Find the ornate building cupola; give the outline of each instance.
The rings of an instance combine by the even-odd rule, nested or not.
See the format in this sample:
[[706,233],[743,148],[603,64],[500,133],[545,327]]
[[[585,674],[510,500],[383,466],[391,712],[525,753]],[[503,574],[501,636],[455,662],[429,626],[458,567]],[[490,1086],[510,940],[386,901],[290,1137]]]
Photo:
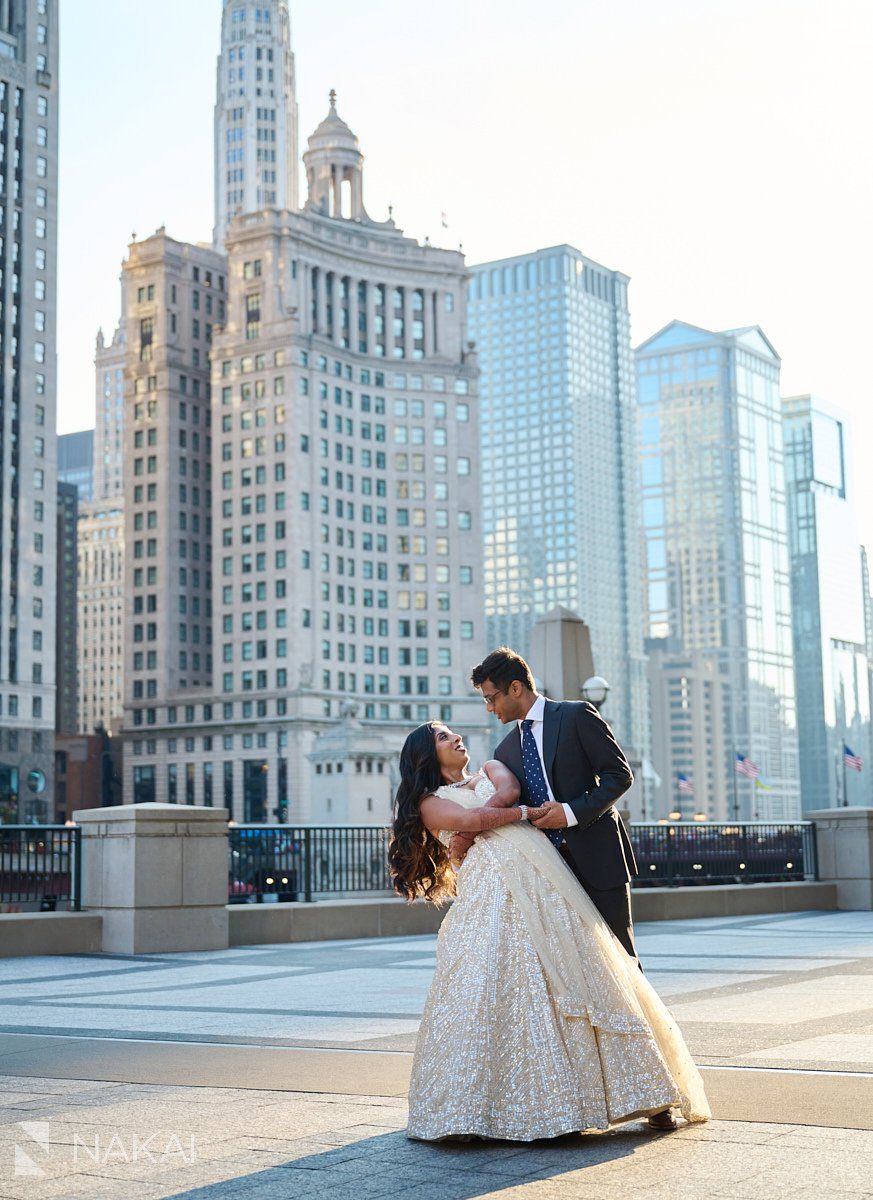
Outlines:
[[331,89],[329,113],[308,140],[308,148],[303,157],[307,175],[308,191],[307,208],[332,217],[362,221],[368,220],[363,204],[362,190],[363,158],[357,138],[336,112],[336,92]]

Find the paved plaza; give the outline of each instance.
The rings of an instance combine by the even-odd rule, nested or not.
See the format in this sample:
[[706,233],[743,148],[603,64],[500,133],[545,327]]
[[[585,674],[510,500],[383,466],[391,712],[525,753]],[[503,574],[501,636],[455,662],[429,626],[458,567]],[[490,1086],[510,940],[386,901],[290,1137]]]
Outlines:
[[667,1136],[653,1135],[639,1122],[605,1136],[576,1137],[525,1146],[501,1143],[421,1145],[405,1139],[405,1091],[415,1033],[434,964],[435,937],[248,947],[213,953],[12,959],[0,961],[0,1063],[5,1093],[0,1138],[0,1200],[58,1197],[349,1197],[414,1196],[419,1200],[484,1197],[681,1197],[782,1195],[873,1196],[873,913],[798,914],[643,924],[636,933],[647,972],[678,1018],[704,1075],[717,1120]]

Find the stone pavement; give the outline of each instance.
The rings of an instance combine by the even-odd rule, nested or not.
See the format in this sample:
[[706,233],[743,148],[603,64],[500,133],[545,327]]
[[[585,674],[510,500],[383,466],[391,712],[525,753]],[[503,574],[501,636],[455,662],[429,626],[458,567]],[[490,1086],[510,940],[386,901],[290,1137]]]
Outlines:
[[0,960],[0,1072],[4,1093],[0,1123],[0,1200],[60,1197],[326,1197],[415,1196],[417,1200],[510,1196],[533,1200],[638,1196],[646,1200],[796,1194],[802,1197],[873,1196],[873,914],[868,913],[797,914],[649,924],[638,927],[639,948],[649,975],[680,1021],[708,1084],[717,1121],[661,1137],[634,1123],[610,1135],[569,1138],[526,1146],[498,1143],[424,1145],[408,1142],[403,1133],[409,1056],[433,965],[434,937],[238,948],[219,953]]
[[[763,1123],[752,1124],[718,1121],[659,1137],[637,1122],[609,1135],[569,1137],[526,1145],[493,1142],[427,1145],[405,1139],[405,1103],[401,1098],[354,1097],[251,1091],[41,1081],[34,1090],[23,1079],[3,1080],[6,1092],[0,1135],[0,1197],[10,1200],[108,1200],[155,1200],[169,1196],[197,1200],[343,1200],[412,1197],[416,1200],[504,1200],[706,1200],[710,1197],[797,1197],[801,1200],[847,1200],[873,1194],[873,1132]],[[13,1175],[15,1144],[20,1167],[25,1156],[42,1175]],[[21,1122],[47,1122],[47,1129],[29,1137]]]
[[[0,1034],[72,1034],[104,1038],[180,1040],[273,1046],[338,1047],[411,1051],[433,967],[436,937],[422,937],[244,947],[224,951],[140,956],[100,955],[0,960]],[[647,973],[676,1016],[698,1063],[873,1072],[873,914],[861,912],[815,912],[641,924],[637,929],[638,948]]]

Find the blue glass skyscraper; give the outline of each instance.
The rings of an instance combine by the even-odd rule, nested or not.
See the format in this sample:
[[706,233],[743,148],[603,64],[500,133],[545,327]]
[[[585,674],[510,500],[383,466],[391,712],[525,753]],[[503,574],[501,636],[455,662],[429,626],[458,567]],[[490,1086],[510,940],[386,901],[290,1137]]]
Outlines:
[[571,246],[563,245],[473,267],[469,293],[469,329],[477,347],[480,373],[481,463],[486,611],[490,644],[507,643],[527,654],[535,619],[560,604],[578,613],[590,626],[595,668],[611,685],[604,712],[637,765],[649,753],[648,697],[643,654],[635,467],[633,374],[627,294],[628,277],[594,263]]
[[[654,765],[663,782],[658,798],[664,809],[681,808],[677,781],[682,774],[693,782],[693,810],[713,818],[795,819],[800,813],[800,802],[787,523],[778,355],[757,326],[717,333],[675,321],[637,348],[637,365],[642,532],[645,544],[645,606],[653,688]],[[758,769],[758,779],[736,773],[738,753]]]
[[[870,804],[870,703],[865,622],[865,593],[854,506],[854,490],[849,457],[850,428],[846,414],[818,397],[807,395],[782,399],[788,505],[802,802],[805,812],[843,805]],[[844,744],[865,761],[861,774],[843,766]]]
[[90,501],[93,495],[93,480],[94,476],[93,453],[94,430],[86,430],[57,436],[57,472],[59,481],[72,484],[77,487],[79,503]]

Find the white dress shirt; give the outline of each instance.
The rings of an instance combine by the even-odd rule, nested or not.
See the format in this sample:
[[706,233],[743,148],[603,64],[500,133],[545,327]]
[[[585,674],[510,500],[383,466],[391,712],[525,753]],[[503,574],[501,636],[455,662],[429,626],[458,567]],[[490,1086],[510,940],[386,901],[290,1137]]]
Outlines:
[[[532,722],[531,731],[533,735],[545,779],[549,801],[555,802],[555,798],[551,788],[543,757],[543,737],[545,706],[545,697],[537,693],[537,698],[525,717],[517,722],[520,742],[523,736],[522,720],[528,720]],[[578,822],[568,803],[561,803],[567,819],[568,827],[576,826]]]

